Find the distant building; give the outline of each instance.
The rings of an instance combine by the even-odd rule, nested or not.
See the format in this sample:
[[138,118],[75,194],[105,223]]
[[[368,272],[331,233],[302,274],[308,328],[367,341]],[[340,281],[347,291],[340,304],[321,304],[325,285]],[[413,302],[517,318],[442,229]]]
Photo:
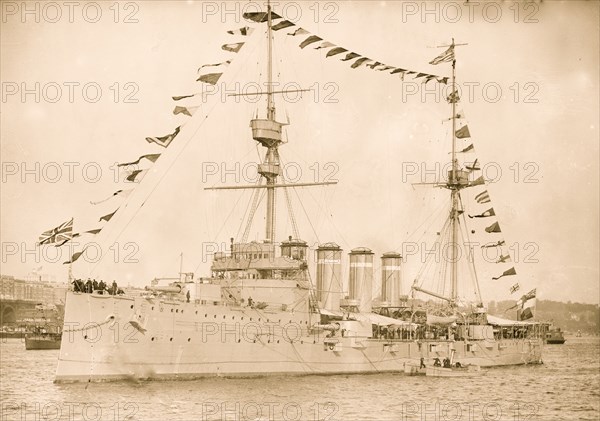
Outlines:
[[61,325],[64,312],[64,305],[69,285],[42,281],[38,279],[23,280],[17,279],[13,276],[0,275],[0,326],[28,328],[41,325],[54,328]]
[[16,279],[14,276],[0,275],[0,300],[14,300],[33,301],[47,305],[51,305],[64,304],[68,287],[66,284],[53,283],[36,280],[26,280]]

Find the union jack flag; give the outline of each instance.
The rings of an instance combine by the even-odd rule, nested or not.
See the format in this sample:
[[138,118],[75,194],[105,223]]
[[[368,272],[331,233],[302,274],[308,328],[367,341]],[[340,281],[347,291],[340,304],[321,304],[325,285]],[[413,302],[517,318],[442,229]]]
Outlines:
[[70,220],[64,223],[53,229],[43,232],[40,236],[38,242],[39,245],[53,244],[54,243],[61,242],[72,239],[73,235],[73,217]]

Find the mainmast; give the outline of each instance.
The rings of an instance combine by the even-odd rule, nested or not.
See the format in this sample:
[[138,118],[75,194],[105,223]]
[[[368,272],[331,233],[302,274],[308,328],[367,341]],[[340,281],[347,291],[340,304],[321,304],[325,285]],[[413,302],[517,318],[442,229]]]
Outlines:
[[[448,297],[442,295],[419,287],[416,282],[411,289],[448,301],[451,306],[455,306],[458,299],[458,255],[459,217],[462,212],[460,208],[460,190],[469,186],[469,173],[459,168],[457,159],[456,142],[456,104],[459,100],[456,88],[456,68],[455,47],[459,45],[468,45],[466,44],[455,44],[453,37],[451,45],[438,46],[448,48],[445,53],[433,60],[430,64],[437,64],[444,62],[452,61],[452,79],[451,83],[452,91],[448,99],[451,105],[452,136],[451,153],[451,168],[448,172],[448,180],[444,183],[432,183],[437,186],[446,188],[451,191],[451,208],[448,215],[449,223],[451,253],[450,260],[450,293]],[[431,184],[429,183],[418,183],[421,184]]]
[[[452,112],[452,151],[451,155],[452,163],[452,170],[450,179],[451,191],[451,209],[450,213],[451,223],[451,245],[452,249],[451,268],[451,292],[450,297],[453,303],[456,301],[458,292],[457,289],[457,275],[458,271],[457,252],[458,218],[459,187],[457,174],[456,147],[456,98],[454,97],[455,81],[455,73],[456,59],[454,55],[452,62],[452,87],[453,91],[451,100]],[[454,50],[454,39],[453,37],[451,46]]]

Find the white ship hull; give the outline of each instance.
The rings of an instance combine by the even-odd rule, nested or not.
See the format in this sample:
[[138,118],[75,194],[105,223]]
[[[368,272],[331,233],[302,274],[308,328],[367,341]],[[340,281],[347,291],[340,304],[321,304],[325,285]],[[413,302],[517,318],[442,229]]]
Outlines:
[[311,330],[317,316],[290,310],[266,311],[245,307],[179,302],[168,302],[140,297],[113,296],[68,292],[62,342],[56,376],[56,382],[131,379],[189,379],[214,376],[312,375],[393,372],[404,373],[405,363],[416,364],[423,356],[428,363],[435,358],[443,358],[455,351],[455,359],[463,364],[475,364],[484,367],[536,363],[541,362],[543,339],[444,341],[425,340],[377,339],[349,334],[326,337],[328,332]]

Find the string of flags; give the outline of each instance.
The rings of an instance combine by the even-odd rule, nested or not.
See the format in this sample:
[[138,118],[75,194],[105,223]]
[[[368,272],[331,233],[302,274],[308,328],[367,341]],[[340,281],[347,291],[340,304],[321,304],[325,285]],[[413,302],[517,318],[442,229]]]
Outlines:
[[[425,84],[433,80],[441,84],[447,84],[449,78],[424,72],[420,72],[391,65],[375,60],[326,40],[319,36],[311,33],[303,28],[299,27],[293,31],[288,33],[289,36],[308,36],[299,43],[300,49],[304,49],[309,46],[317,44],[313,49],[318,50],[328,50],[324,57],[329,58],[337,55],[344,54],[340,60],[345,61],[354,60],[350,67],[352,69],[356,69],[362,66],[375,70],[388,73],[394,75],[399,75],[403,81],[408,76],[415,75],[411,78],[414,80],[420,79]],[[291,27],[296,25],[290,21],[284,20],[271,27],[274,32],[282,29]],[[265,22],[264,14],[246,13],[242,17],[257,22]],[[447,59],[450,55],[447,52],[432,61],[430,64],[437,64],[447,61],[452,61]],[[272,20],[281,19],[278,15],[272,13]],[[450,52],[453,60],[453,45]]]
[[127,197],[130,195],[133,190],[134,189],[126,189],[128,190],[119,189],[108,197],[102,200],[98,201],[90,201],[90,204],[95,205],[102,203],[103,203],[116,196]]
[[[537,289],[535,288],[530,291],[522,296],[515,304],[506,310],[507,311],[516,308],[519,310],[518,315],[518,320],[522,321],[530,319],[534,317],[533,310],[535,307],[537,300]],[[520,289],[517,283],[511,289],[511,293],[518,291]]]
[[[516,267],[509,265],[512,261],[504,240],[492,241],[481,246],[482,249],[490,249],[494,248],[498,250],[498,256],[492,261],[497,264],[506,266],[501,273],[491,278],[493,280],[498,280],[505,277],[517,276]],[[496,216],[494,207],[490,207],[491,201],[490,195],[486,188],[474,195],[474,201],[477,206],[486,205],[478,213],[466,215],[471,219],[480,220]],[[469,143],[464,147],[456,152],[460,154],[475,153],[475,147],[467,124],[464,124],[455,130],[455,138]],[[496,221],[483,225],[482,230],[486,235],[494,235],[501,234],[502,230],[499,222]],[[442,54],[434,59],[430,64],[437,64],[454,60],[454,55],[453,46],[452,46]],[[476,158],[472,163],[464,162],[464,166],[470,173],[482,170],[478,164],[479,160]],[[482,175],[469,182],[468,187],[485,186],[485,180]],[[455,90],[447,99],[449,103],[454,103],[459,101],[458,95]],[[518,282],[511,285],[509,290],[512,295],[521,288]],[[464,117],[464,113],[460,110],[455,117],[460,122]]]
[[[351,63],[349,68],[354,69],[362,67],[372,70],[400,76],[402,80],[409,76],[414,80],[421,80],[425,84],[433,80],[441,84],[447,84],[449,78],[386,64],[355,52],[350,49],[331,42],[300,27],[296,27],[286,35],[294,37],[304,37],[299,44],[300,49],[311,47],[315,50],[326,50],[325,58],[338,57],[341,61]],[[40,245],[54,244],[57,248],[71,240],[84,234],[97,235],[104,228],[96,228],[73,234],[73,218],[62,224],[41,234],[39,240]],[[132,161],[117,164],[125,173],[124,181],[139,184],[150,168],[140,168],[139,165],[144,162],[154,164],[160,157],[161,153],[147,153]],[[233,59],[201,65],[197,70],[197,82],[214,85],[218,82]],[[149,144],[153,143],[166,149],[177,137],[181,129],[181,124],[173,132],[162,136],[146,137],[145,139]],[[502,249],[505,245],[504,239],[482,245],[482,248],[498,248],[501,252],[496,264],[505,264],[511,262],[510,255]],[[429,64],[436,65],[454,60],[454,46],[450,46],[447,50],[433,59]],[[199,107],[195,105],[176,105],[172,114],[192,117]],[[104,199],[89,203],[98,205],[116,197],[127,198],[134,189],[119,189]],[[239,41],[222,44],[221,49],[227,53],[238,54],[246,43]],[[242,16],[249,21],[263,23],[267,21],[269,15],[265,12],[251,12]],[[229,35],[247,37],[255,30],[247,25],[240,28],[228,30]],[[468,125],[464,124],[454,132],[457,139],[470,140],[471,136]],[[467,215],[471,218],[481,219],[495,216],[494,208],[488,205],[486,210],[474,215]],[[274,32],[297,26],[293,22],[282,20],[271,26]],[[475,195],[476,204],[490,204],[491,200],[486,189]],[[502,232],[498,222],[494,222],[483,230],[487,233],[495,235]],[[100,217],[98,221],[106,223],[112,220],[122,207],[120,206],[113,211]],[[517,275],[514,266],[506,269],[492,280]],[[456,89],[446,98],[449,103],[458,103],[460,99]],[[186,95],[172,96],[173,101],[195,98],[200,93]],[[485,179],[481,176],[469,183],[469,188],[485,184]],[[85,251],[85,246],[81,251],[74,253],[65,264],[75,262]],[[458,152],[463,154],[474,153],[474,144],[470,143]],[[471,172],[480,170],[476,160],[470,165],[464,165]],[[511,295],[520,289],[519,283],[515,283],[510,288]],[[271,20],[277,21],[283,18],[275,13],[271,13]],[[454,117],[463,118],[464,114],[460,112]]]
[[[85,234],[95,235],[100,233],[103,228],[95,228],[77,233],[73,233],[73,217],[71,219],[50,230],[44,232],[39,236],[38,245],[45,245],[53,244],[57,247],[61,247],[73,239]],[[140,183],[150,169],[139,167],[144,161],[154,165],[160,157],[161,153],[150,153],[139,156],[136,160],[120,163],[116,166],[124,171],[124,181],[131,183]],[[198,76],[197,81],[214,85],[218,82],[225,68],[231,64],[231,59],[221,62],[201,65],[198,69]],[[161,147],[166,148],[173,142],[179,133],[182,126],[177,126],[173,132],[162,136],[151,136],[144,138],[149,144],[153,143]],[[127,198],[135,189],[119,189],[107,197],[97,201],[90,201],[90,205],[99,205],[117,197]],[[192,117],[200,106],[182,106],[176,105],[173,111],[174,115],[182,115]],[[239,53],[246,42],[235,42],[222,45],[221,50],[231,53]],[[228,34],[238,36],[248,36],[255,30],[248,26],[240,28],[229,30]],[[114,211],[99,217],[98,222],[109,223],[122,207],[118,206]],[[64,264],[73,264],[84,254],[87,244],[82,250],[74,253]],[[194,97],[198,94],[175,96],[171,99],[177,101]],[[255,19],[266,19],[265,16],[260,17],[256,14]],[[286,26],[281,25],[280,29]]]

